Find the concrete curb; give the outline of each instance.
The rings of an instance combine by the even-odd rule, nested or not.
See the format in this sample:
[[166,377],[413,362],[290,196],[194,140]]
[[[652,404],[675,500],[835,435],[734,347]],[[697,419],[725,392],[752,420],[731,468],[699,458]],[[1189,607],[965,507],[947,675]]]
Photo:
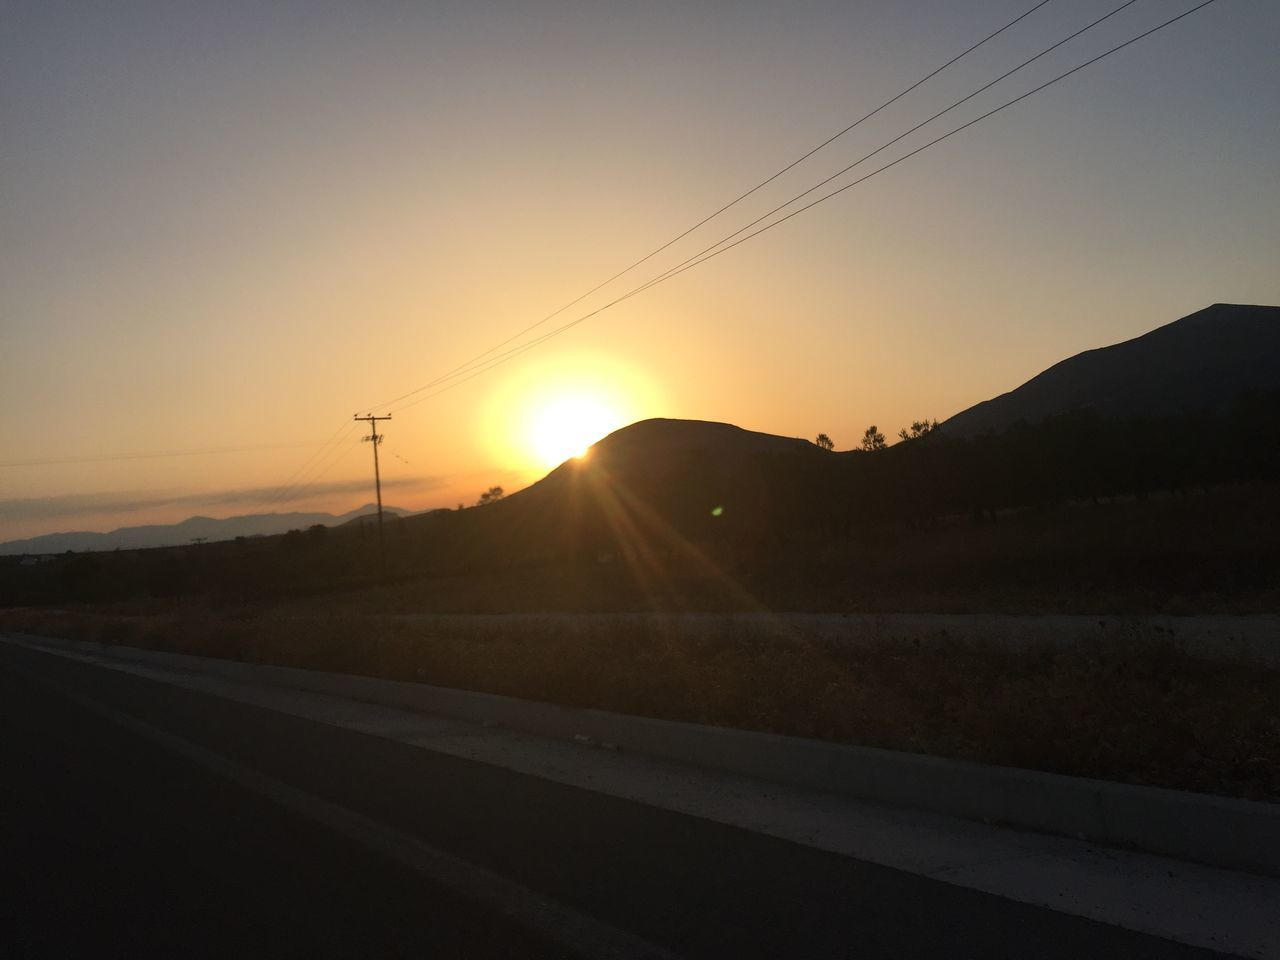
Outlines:
[[857,799],[1065,835],[1234,870],[1280,877],[1280,805],[1108,782],[799,738],[640,717],[420,684],[22,635],[8,634],[20,642],[223,676],[238,680],[302,690],[493,725],[547,737],[613,744],[622,750],[769,781],[845,795]]

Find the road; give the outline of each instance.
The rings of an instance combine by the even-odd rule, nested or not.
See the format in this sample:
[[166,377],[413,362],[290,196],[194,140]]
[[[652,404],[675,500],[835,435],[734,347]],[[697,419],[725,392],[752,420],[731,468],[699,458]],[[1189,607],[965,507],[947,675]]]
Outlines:
[[[9,957],[198,956],[335,956],[532,957],[576,955],[720,957],[1207,957],[1215,954],[713,822],[31,650],[0,644],[0,885],[0,952]],[[385,842],[390,836],[404,849],[438,852],[447,868],[425,871]]]

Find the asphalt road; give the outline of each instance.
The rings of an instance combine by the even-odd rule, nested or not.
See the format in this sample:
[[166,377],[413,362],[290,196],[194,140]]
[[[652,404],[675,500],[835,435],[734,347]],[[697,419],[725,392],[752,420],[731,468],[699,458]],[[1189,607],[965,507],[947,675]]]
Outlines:
[[[0,953],[7,957],[302,956],[534,957],[572,955],[573,936],[530,926],[348,835],[333,831],[254,788],[259,777],[472,864],[613,930],[686,957],[1035,958],[1215,956],[1203,951],[707,821],[45,654],[0,644]],[[213,766],[191,757],[219,757]]]

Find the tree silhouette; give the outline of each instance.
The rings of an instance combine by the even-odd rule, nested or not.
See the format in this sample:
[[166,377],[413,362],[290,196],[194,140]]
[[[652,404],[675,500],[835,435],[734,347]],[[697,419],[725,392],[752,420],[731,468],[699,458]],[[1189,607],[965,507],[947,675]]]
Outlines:
[[816,438],[815,442],[818,447],[826,451],[830,451],[834,450],[834,443],[828,435],[824,433],[819,433]]
[[476,505],[479,506],[489,505],[500,501],[504,496],[504,489],[500,486],[493,486],[482,493]]
[[871,425],[866,430],[860,443],[861,448],[866,451],[872,451],[884,449],[887,446],[886,439],[883,433],[879,432],[876,425]]
[[904,441],[909,440],[916,439],[929,433],[938,427],[938,421],[934,420],[930,421],[927,417],[924,421],[914,421],[911,425],[910,432],[905,428],[901,429],[898,434],[899,438]]

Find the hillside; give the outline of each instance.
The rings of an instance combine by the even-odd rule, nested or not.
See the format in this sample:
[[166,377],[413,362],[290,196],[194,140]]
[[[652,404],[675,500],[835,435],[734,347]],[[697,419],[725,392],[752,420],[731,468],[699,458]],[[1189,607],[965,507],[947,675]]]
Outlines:
[[594,487],[613,483],[634,490],[650,489],[687,476],[692,472],[703,474],[709,470],[727,486],[738,486],[744,469],[764,459],[791,458],[819,459],[828,455],[806,440],[750,431],[731,424],[708,421],[654,418],[623,427],[594,444],[584,458],[567,461],[544,478],[507,500],[543,504],[552,498],[565,495],[569,488]]
[[1106,417],[1167,417],[1227,408],[1243,390],[1280,391],[1280,307],[1216,304],[1128,341],[1079,354],[1052,366],[1014,390],[978,404],[948,419],[941,425],[946,435],[959,438],[1006,430],[1021,421],[1035,423],[1052,416],[1089,408]]
[[434,536],[447,538],[452,554],[490,562],[496,551],[512,560],[600,552],[660,555],[664,562],[678,562],[691,541],[727,535],[750,538],[767,535],[777,527],[789,523],[796,504],[791,489],[797,479],[843,459],[802,440],[749,431],[731,424],[654,418],[624,427],[595,444],[584,458],[567,461],[538,482],[496,504],[457,514],[418,518],[411,524],[434,529]]

